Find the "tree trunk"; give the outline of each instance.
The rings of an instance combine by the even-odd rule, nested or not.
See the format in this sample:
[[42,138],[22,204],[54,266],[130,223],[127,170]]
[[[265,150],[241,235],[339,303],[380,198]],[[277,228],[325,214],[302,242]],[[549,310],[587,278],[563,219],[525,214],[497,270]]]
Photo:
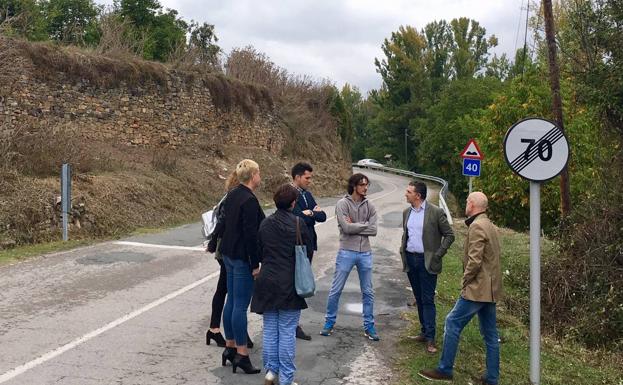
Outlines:
[[[564,133],[562,102],[560,92],[560,84],[559,79],[560,77],[557,56],[557,48],[555,38],[555,31],[552,7],[552,0],[543,0],[543,4],[545,24],[546,38],[548,49],[550,84],[552,96],[552,111],[555,122]],[[561,211],[564,218],[571,212],[570,186],[568,166],[560,174]]]

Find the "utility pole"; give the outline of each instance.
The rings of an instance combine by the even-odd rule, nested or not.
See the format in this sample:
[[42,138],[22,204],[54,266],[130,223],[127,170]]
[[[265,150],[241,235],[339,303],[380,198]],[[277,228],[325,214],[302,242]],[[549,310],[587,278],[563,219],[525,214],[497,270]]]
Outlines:
[[524,40],[523,54],[522,65],[522,82],[523,80],[525,71],[527,55],[527,39],[528,25],[529,19],[530,5],[530,1],[527,2],[526,17],[525,33]]
[[[552,96],[552,111],[555,122],[564,133],[562,102],[560,93],[559,68],[557,58],[557,50],[555,38],[555,30],[551,0],[543,0],[544,19],[545,23],[546,38],[548,49],[550,84]],[[560,176],[561,209],[563,218],[571,212],[570,185],[568,167],[565,167]]]

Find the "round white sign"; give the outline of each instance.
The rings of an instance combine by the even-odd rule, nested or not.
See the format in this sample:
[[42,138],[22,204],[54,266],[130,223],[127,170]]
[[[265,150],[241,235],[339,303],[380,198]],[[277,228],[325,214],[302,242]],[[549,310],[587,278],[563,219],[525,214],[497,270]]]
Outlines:
[[538,118],[528,118],[516,123],[507,131],[504,141],[504,152],[506,161],[514,172],[525,179],[537,182],[546,181],[555,177],[566,167],[569,156],[569,144],[562,130],[552,122]]

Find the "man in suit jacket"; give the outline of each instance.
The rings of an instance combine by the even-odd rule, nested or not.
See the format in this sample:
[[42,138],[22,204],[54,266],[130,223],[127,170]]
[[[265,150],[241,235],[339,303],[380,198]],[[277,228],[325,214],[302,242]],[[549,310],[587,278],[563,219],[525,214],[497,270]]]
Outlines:
[[436,310],[434,299],[437,281],[437,275],[442,271],[442,259],[455,238],[454,234],[444,211],[430,202],[426,202],[427,186],[422,182],[413,181],[407,186],[405,197],[410,206],[403,211],[403,234],[400,252],[403,264],[403,269],[407,274],[415,297],[421,329],[421,333],[416,337],[417,341],[426,343],[426,351],[432,354],[436,353],[437,349],[434,342],[436,333]]
[[[307,227],[312,239],[312,253],[317,250],[317,236],[314,225],[318,222],[325,222],[327,218],[326,214],[316,202],[312,194],[309,190],[313,175],[313,169],[310,164],[303,162],[299,162],[292,167],[291,174],[293,179],[292,184],[298,191],[298,195],[295,206],[292,211],[294,215],[301,217]],[[307,340],[311,340],[311,336],[303,331],[302,327],[298,325],[296,331],[296,338]]]
[[446,319],[444,339],[442,354],[437,369],[419,371],[420,376],[428,379],[448,381],[452,380],[452,372],[460,335],[463,329],[476,314],[478,315],[481,333],[484,339],[486,348],[486,373],[480,378],[480,383],[486,385],[497,385],[499,380],[499,343],[496,325],[496,303],[502,299],[502,278],[500,260],[501,251],[496,228],[486,215],[488,203],[487,197],[481,192],[474,192],[467,197],[466,209],[468,232],[464,247],[462,288],[460,297]]

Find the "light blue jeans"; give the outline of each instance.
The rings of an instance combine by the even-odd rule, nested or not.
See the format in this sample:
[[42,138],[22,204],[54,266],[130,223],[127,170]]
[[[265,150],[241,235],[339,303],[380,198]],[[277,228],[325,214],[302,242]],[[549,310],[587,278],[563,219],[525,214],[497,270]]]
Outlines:
[[486,382],[494,385],[498,384],[500,366],[499,362],[500,356],[499,347],[498,332],[496,326],[496,304],[489,302],[478,302],[467,300],[460,297],[451,311],[447,316],[445,322],[444,339],[442,353],[438,366],[438,370],[443,373],[451,376],[458,347],[460,334],[464,328],[475,315],[478,315],[480,327],[480,332],[484,339],[486,350],[486,371],[485,378]]
[[325,326],[332,327],[336,321],[340,296],[350,273],[355,265],[357,268],[362,296],[363,310],[363,325],[366,330],[374,325],[373,304],[374,306],[374,293],[372,281],[372,252],[358,252],[344,249],[340,249],[337,254],[335,271],[331,287],[327,301],[326,321]]
[[263,312],[263,360],[265,369],[279,375],[279,384],[284,385],[292,384],[296,370],[295,361],[296,339],[296,329],[300,318],[301,310],[276,310]]

